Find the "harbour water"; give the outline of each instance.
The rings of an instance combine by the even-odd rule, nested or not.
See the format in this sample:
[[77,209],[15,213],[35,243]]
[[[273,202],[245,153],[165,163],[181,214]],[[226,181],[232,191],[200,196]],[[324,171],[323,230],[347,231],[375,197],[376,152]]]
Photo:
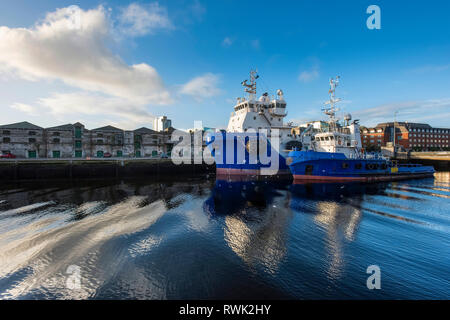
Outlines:
[[[309,184],[216,180],[215,176],[163,181],[143,180],[15,183],[0,185],[0,299],[7,299],[261,299],[449,299],[450,292],[450,172],[437,172],[433,178],[385,183],[364,184],[322,183]],[[365,284],[369,275],[365,270],[371,265],[378,265],[381,271],[381,289],[369,290]],[[79,277],[76,287],[70,285],[74,269]]]

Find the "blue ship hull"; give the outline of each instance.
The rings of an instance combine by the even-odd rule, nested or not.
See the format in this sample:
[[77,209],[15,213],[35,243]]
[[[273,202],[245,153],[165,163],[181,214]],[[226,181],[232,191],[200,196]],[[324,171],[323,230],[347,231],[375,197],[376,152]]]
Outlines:
[[378,181],[387,181],[412,178],[419,178],[433,176],[434,172],[433,166],[424,166],[416,164],[399,165],[395,166],[389,161],[381,158],[375,159],[348,159],[343,153],[333,153],[309,151],[293,151],[289,153],[288,161],[290,170],[295,180],[343,181],[361,181],[365,182]]
[[[277,163],[273,171],[271,167],[271,163],[264,159],[260,159],[258,154],[253,156],[257,158],[252,164],[250,154],[247,148],[245,147],[249,139],[249,134],[245,133],[232,133],[220,132],[208,135],[211,139],[206,143],[211,151],[216,163],[216,172],[220,175],[249,175],[253,176],[266,175],[270,176],[283,175],[291,175],[289,168],[286,162],[286,158],[271,147],[269,140],[267,140],[267,157],[271,158],[273,153],[273,159],[277,158]],[[218,142],[222,147],[218,150],[214,150],[212,146],[214,141]],[[233,152],[231,156],[226,153],[232,150]],[[258,138],[260,134],[256,133],[254,137]],[[243,153],[241,157],[238,156],[239,151]]]

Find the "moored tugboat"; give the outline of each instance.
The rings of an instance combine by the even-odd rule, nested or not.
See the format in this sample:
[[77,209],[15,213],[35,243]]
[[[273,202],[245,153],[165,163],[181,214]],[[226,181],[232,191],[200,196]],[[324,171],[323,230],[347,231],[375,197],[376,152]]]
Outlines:
[[339,81],[339,77],[330,80],[330,100],[325,103],[327,107],[323,109],[324,113],[329,116],[329,127],[328,131],[315,134],[308,151],[291,151],[286,161],[290,169],[295,181],[304,180],[329,181],[361,181],[365,182],[378,181],[387,181],[414,178],[431,177],[435,172],[433,166],[423,166],[419,164],[398,164],[377,153],[365,153],[361,146],[361,140],[358,120],[353,120],[350,114],[345,116],[343,126],[336,118],[336,103],[340,101],[334,94]]

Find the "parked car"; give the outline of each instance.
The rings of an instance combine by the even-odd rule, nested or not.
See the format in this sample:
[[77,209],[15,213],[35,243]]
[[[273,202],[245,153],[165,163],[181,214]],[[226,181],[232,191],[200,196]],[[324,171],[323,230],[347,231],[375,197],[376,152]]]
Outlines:
[[4,153],[6,154],[2,154],[1,153],[0,158],[10,159],[13,159],[17,157],[13,154],[11,153]]
[[112,154],[108,152],[104,153],[103,156],[104,158],[108,158],[112,157]]

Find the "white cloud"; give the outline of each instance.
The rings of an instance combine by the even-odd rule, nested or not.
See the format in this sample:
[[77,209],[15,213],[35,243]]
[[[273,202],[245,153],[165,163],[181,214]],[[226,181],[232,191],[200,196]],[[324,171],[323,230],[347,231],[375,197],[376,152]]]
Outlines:
[[298,79],[303,82],[309,82],[314,80],[318,78],[319,76],[319,72],[317,68],[313,68],[310,70],[306,71],[302,71],[299,76]]
[[154,118],[148,111],[145,105],[131,102],[129,100],[118,97],[109,97],[99,94],[95,94],[84,92],[73,92],[71,93],[54,93],[48,97],[39,99],[38,103],[42,110],[48,111],[49,113],[60,121],[73,122],[74,118],[78,119],[83,118],[88,119],[94,117],[100,119],[94,123],[103,125],[107,122],[119,125],[125,129],[134,129],[138,126],[149,125]]
[[368,126],[374,126],[379,123],[393,121],[394,119],[394,112],[399,111],[396,117],[397,121],[403,121],[425,123],[430,123],[430,125],[447,127],[450,122],[450,98],[444,98],[442,99],[434,99],[419,101],[395,102],[371,108],[358,110],[353,112],[353,118],[360,119],[362,124]]
[[26,114],[31,115],[35,115],[36,113],[36,111],[34,107],[30,105],[21,103],[15,103],[9,107],[11,107],[11,108]]
[[232,45],[233,41],[230,37],[225,37],[222,42],[222,46],[223,46],[227,47]]
[[157,2],[146,5],[141,5],[134,2],[124,9],[119,17],[120,27],[121,31],[128,36],[141,36],[153,33],[156,29],[171,29],[174,27],[168,16],[167,8],[160,6],[158,2]]
[[429,73],[438,73],[450,69],[450,64],[445,64],[447,65],[428,65],[416,68],[411,70],[412,73],[420,74]]
[[166,104],[172,101],[169,93],[155,69],[146,63],[129,65],[109,50],[106,44],[110,39],[111,32],[107,14],[102,6],[91,10],[75,10],[67,8],[59,9],[48,14],[43,21],[31,28],[9,28],[4,26],[0,26],[0,62],[3,66],[0,71],[14,72],[21,77],[30,80],[61,80],[68,85],[91,91],[98,92],[139,104],[151,103],[158,104]]
[[221,90],[217,87],[219,82],[219,76],[215,74],[209,73],[194,78],[182,86],[180,93],[194,97],[198,101],[218,95],[221,93]]
[[198,20],[200,21],[203,17],[206,12],[206,8],[197,0],[195,0],[191,6],[189,7],[189,11],[190,9],[192,15]]

